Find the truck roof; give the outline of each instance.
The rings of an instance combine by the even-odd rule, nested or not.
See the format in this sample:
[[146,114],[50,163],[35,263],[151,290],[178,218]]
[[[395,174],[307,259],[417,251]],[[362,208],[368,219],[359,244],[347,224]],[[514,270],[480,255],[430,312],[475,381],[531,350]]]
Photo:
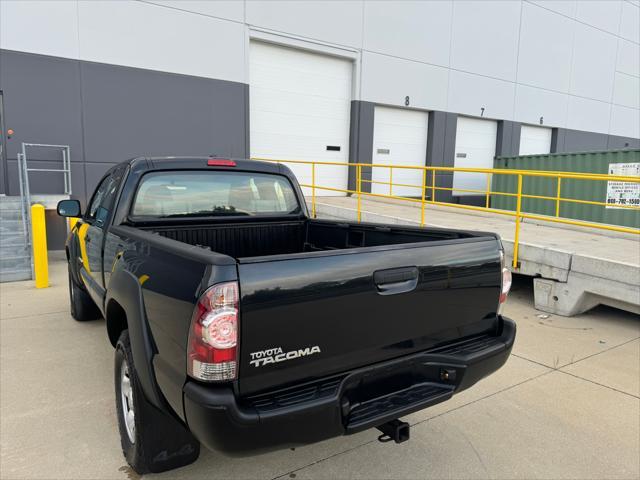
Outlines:
[[212,156],[142,156],[133,158],[121,163],[128,164],[134,172],[141,172],[160,170],[199,169],[204,168],[215,168],[216,166],[207,165],[210,160],[230,160],[236,163],[235,167],[240,170],[244,170],[267,173],[291,175],[291,171],[286,166],[271,162],[245,159],[245,158],[224,157],[210,155]]

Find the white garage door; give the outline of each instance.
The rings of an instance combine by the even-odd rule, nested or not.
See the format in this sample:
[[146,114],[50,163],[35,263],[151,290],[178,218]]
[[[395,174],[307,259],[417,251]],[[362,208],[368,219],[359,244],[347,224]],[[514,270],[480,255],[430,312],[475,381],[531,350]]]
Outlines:
[[[375,106],[373,147],[373,164],[424,166],[426,155],[428,123],[428,113],[402,109]],[[393,169],[392,178],[393,184],[414,185],[421,188],[423,177],[423,170],[403,169]],[[404,186],[393,186],[392,195],[418,197],[422,196],[421,189]],[[390,182],[390,169],[382,167],[374,168],[372,172],[372,182]],[[390,186],[379,183],[372,183],[372,193],[391,194]]]
[[[250,147],[251,157],[348,163],[352,66],[351,61],[258,42],[250,42]],[[316,168],[316,184],[334,188],[347,189],[348,168],[339,166],[322,166]],[[300,183],[311,184],[311,166],[287,164],[295,173]],[[317,189],[316,195],[345,195],[341,193]],[[310,189],[304,189],[306,195],[310,194]]]
[[[458,116],[457,123],[455,157],[454,167],[481,168],[493,168],[495,154],[497,130],[497,121],[485,120]],[[454,189],[465,189],[486,190],[487,174],[477,173],[454,172],[453,183]],[[478,193],[456,191],[452,193],[457,196],[478,195]]]
[[551,149],[552,128],[525,125],[522,125],[521,131],[519,155],[549,154]]

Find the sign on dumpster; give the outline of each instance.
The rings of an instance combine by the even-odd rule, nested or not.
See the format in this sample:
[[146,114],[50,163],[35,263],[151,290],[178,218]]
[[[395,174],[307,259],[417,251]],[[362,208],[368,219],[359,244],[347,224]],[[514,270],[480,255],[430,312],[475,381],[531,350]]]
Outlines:
[[[624,206],[640,206],[640,183],[613,181],[609,181],[607,187],[606,208],[624,208]],[[640,177],[640,163],[613,163],[609,165],[608,174],[618,176],[627,176]]]

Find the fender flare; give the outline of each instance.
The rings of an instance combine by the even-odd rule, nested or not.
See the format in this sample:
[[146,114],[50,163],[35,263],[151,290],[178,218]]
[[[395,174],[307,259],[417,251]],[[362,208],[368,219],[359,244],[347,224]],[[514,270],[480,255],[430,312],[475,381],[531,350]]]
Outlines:
[[157,350],[154,343],[148,324],[144,306],[144,301],[141,286],[137,278],[131,273],[122,269],[116,269],[111,277],[105,303],[105,311],[111,301],[116,301],[124,310],[126,314],[132,353],[134,361],[134,367],[144,394],[149,402],[159,409],[165,411],[170,411],[161,393],[157,383],[153,366],[153,358]]

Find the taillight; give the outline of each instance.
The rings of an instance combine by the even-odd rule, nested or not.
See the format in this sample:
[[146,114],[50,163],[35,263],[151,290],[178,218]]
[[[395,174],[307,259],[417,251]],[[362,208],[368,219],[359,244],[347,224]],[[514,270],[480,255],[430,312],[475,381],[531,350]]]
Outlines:
[[208,166],[219,166],[234,167],[236,166],[236,162],[232,160],[226,159],[209,159],[207,163]]
[[188,342],[187,365],[188,374],[193,378],[204,381],[226,381],[235,379],[237,372],[238,326],[238,282],[230,282],[212,286],[202,294],[194,310]]
[[512,275],[510,270],[505,264],[505,256],[503,251],[501,250],[500,254],[501,266],[501,289],[499,299],[498,310],[506,300],[512,284]]

